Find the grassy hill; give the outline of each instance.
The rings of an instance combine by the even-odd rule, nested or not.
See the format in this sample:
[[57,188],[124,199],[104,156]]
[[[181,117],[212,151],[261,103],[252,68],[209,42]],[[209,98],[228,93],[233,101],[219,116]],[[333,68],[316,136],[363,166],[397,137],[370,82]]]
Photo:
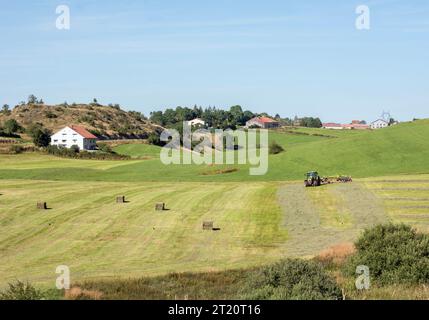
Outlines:
[[53,105],[29,104],[17,106],[13,109],[9,115],[0,112],[0,124],[10,119],[14,119],[22,126],[26,128],[35,123],[42,123],[45,127],[54,131],[58,130],[68,125],[81,125],[101,137],[114,139],[121,138],[147,138],[147,136],[160,128],[145,120],[139,113],[122,111],[119,107],[105,106],[95,104]]
[[[44,179],[51,175],[55,180],[108,181],[237,181],[279,181],[302,180],[307,171],[318,170],[320,174],[325,176],[345,174],[358,178],[403,174],[429,173],[429,138],[429,120],[422,120],[375,131],[351,131],[333,132],[320,129],[300,129],[293,133],[287,132],[271,132],[270,138],[283,146],[286,152],[269,156],[269,172],[263,176],[249,176],[249,165],[212,166],[180,165],[164,166],[157,155],[160,148],[142,144],[118,146],[115,151],[137,157],[146,157],[150,159],[127,161],[105,170],[105,162],[100,163],[101,168],[97,168],[97,162],[92,163],[90,167],[83,167],[80,161],[66,160],[51,161],[50,157],[24,154],[15,156],[15,163],[28,163],[27,169],[19,169],[8,164],[11,159],[4,157],[0,158],[0,177],[7,179]],[[40,164],[46,161],[46,165],[39,167],[32,166],[33,160]],[[63,161],[68,165],[62,165]],[[225,169],[228,173],[224,174]]]

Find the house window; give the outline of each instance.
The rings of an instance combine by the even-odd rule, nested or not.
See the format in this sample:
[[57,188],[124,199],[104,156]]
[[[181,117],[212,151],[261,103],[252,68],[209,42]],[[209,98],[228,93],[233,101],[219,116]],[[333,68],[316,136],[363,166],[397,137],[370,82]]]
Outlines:
[[59,140],[54,140],[55,143],[59,142],[57,141]]

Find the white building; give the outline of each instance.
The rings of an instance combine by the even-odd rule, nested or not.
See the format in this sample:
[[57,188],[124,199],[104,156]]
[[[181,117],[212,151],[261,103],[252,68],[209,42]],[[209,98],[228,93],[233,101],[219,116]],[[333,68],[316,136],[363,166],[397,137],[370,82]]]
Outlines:
[[206,123],[201,119],[197,118],[195,119],[194,119],[190,121],[188,121],[188,125],[192,127],[193,126],[199,126],[204,127]]
[[51,136],[51,144],[59,147],[70,148],[73,146],[78,146],[80,150],[96,150],[96,143],[97,137],[92,134],[82,127],[78,126],[69,126],[71,127],[66,127]]
[[370,129],[378,129],[385,128],[389,126],[389,123],[386,121],[382,119],[379,119],[371,123],[370,127],[372,128]]
[[264,129],[268,129],[281,127],[279,122],[267,117],[256,117],[246,122],[246,128],[258,127]]
[[342,124],[336,123],[323,123],[323,126],[321,126],[325,129],[336,130],[343,130],[344,128]]

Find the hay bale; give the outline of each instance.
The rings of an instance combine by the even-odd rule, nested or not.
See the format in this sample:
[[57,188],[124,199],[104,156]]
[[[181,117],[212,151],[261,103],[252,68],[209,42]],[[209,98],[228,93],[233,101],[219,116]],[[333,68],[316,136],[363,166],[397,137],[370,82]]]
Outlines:
[[47,203],[45,202],[38,202],[37,205],[37,209],[42,210],[47,210]]
[[213,230],[214,228],[214,222],[212,221],[206,221],[204,222],[203,223],[203,230]]
[[116,203],[125,203],[126,201],[125,200],[125,196],[120,196],[116,198]]
[[158,211],[164,211],[165,209],[165,203],[157,203],[155,207],[155,210]]

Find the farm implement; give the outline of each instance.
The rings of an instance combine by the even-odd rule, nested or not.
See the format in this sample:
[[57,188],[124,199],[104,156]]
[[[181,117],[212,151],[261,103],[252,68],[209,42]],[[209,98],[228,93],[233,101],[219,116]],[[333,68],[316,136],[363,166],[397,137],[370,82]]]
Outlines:
[[347,176],[325,177],[320,177],[320,175],[315,171],[311,171],[313,172],[308,172],[306,175],[306,180],[304,181],[305,187],[315,187],[336,183],[349,183],[353,181],[351,176]]

